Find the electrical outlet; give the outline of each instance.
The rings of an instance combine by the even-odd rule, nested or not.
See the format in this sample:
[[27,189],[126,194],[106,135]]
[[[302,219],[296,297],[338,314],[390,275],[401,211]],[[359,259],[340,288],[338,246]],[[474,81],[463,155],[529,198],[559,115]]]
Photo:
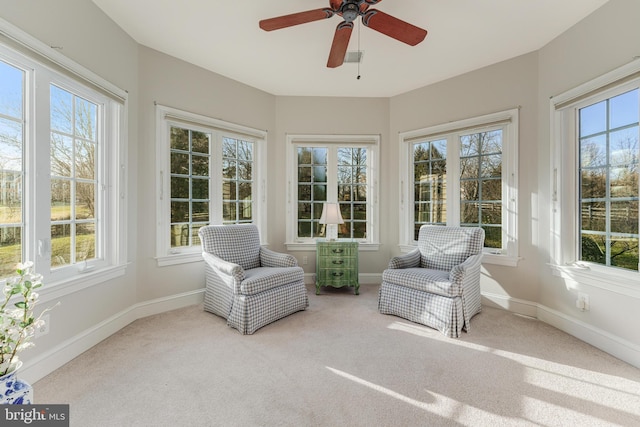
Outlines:
[[582,311],[589,311],[590,309],[590,304],[589,295],[585,293],[580,293],[578,294],[578,298],[576,301],[576,307],[580,309]]
[[308,256],[304,255],[306,256],[303,256],[303,260],[302,261],[303,265],[307,265],[308,263]]
[[44,314],[41,319],[44,321],[44,325],[40,326],[40,327],[35,329],[35,338],[45,335],[49,333],[50,322],[50,318],[49,314]]

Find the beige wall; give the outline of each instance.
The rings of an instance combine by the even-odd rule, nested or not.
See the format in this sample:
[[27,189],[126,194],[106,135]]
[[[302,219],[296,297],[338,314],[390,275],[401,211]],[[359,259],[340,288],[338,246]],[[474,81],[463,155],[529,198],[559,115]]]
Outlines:
[[[392,138],[389,162],[394,170],[388,174],[389,178],[398,176],[399,133],[520,107],[519,117],[519,207],[518,231],[520,260],[517,267],[507,267],[483,264],[482,293],[492,294],[492,298],[485,298],[485,302],[495,301],[501,304],[513,304],[514,300],[538,301],[538,284],[536,271],[538,267],[537,252],[532,235],[535,217],[532,213],[532,196],[536,191],[537,125],[538,121],[537,104],[537,53],[531,53],[472,72],[392,98],[390,126]],[[399,191],[394,191],[386,194],[386,204],[389,208],[389,216],[398,218]],[[388,243],[399,241],[397,226]]]
[[[56,46],[58,51],[108,81],[129,92],[128,111],[128,184],[126,191],[128,226],[127,258],[130,262],[124,276],[77,292],[59,297],[58,293],[48,294],[46,287],[43,291],[43,306],[60,300],[61,306],[50,312],[50,333],[36,340],[36,347],[25,352],[24,359],[28,367],[30,359],[49,355],[50,363],[47,370],[65,362],[69,355],[83,351],[85,347],[102,338],[98,334],[82,342],[77,340],[82,334],[99,329],[101,324],[116,314],[128,310],[136,302],[137,282],[137,211],[138,172],[136,166],[138,158],[138,45],[106,16],[91,1],[81,0],[39,1],[34,0],[0,0],[0,17],[50,46]],[[47,295],[56,300],[46,301]]]
[[[581,284],[581,291],[589,293],[591,309],[587,312],[581,312],[575,308],[576,294],[568,291],[565,282],[552,276],[545,263],[549,261],[550,195],[550,107],[549,102],[550,98],[619,67],[629,62],[640,54],[640,26],[637,19],[640,14],[640,0],[610,0],[604,6],[550,43],[539,51],[539,94],[538,109],[539,121],[538,166],[537,170],[539,207],[538,214],[540,221],[538,240],[540,296],[538,302],[543,306],[567,316],[578,322],[582,322],[594,328],[595,340],[606,340],[608,333],[623,341],[621,352],[626,348],[637,354],[640,349],[639,309],[640,303],[637,299]],[[634,284],[640,286],[640,279]]]
[[[285,224],[282,215],[277,215],[278,209],[286,205],[286,170],[284,162],[286,155],[285,146],[287,134],[357,134],[380,135],[381,172],[379,185],[380,189],[380,207],[381,239],[382,244],[377,252],[360,251],[359,268],[361,274],[381,274],[388,264],[391,247],[388,243],[389,230],[397,223],[397,215],[390,216],[385,208],[385,197],[393,187],[393,182],[398,181],[391,178],[387,171],[392,162],[388,155],[389,147],[392,143],[389,137],[389,100],[385,98],[337,98],[297,97],[278,97],[276,102],[277,130],[272,147],[276,146],[278,163],[283,167],[278,167],[274,178],[278,184],[275,198],[269,198],[276,216],[270,216],[272,225],[277,231],[278,239],[271,239],[274,244],[283,244],[286,237]],[[304,267],[306,273],[315,273],[315,252],[296,252],[291,253],[298,258],[300,265]],[[306,255],[309,261],[308,265],[302,265],[302,258]],[[283,245],[279,249],[285,249]]]
[[[139,242],[137,261],[141,275],[138,285],[138,302],[202,289],[204,285],[204,267],[202,262],[163,267],[158,267],[155,259],[156,241],[156,166],[155,103],[258,129],[267,131],[270,137],[274,134],[275,121],[274,96],[205,70],[151,49],[141,46],[139,58],[140,79],[139,146],[140,160],[137,165],[139,177],[139,207],[137,215]],[[276,190],[275,181],[270,178],[278,172],[274,169],[267,170],[268,194],[274,194]],[[269,152],[270,165],[276,159]],[[270,210],[276,204],[269,203]]]
[[[51,313],[51,333],[39,340],[30,357],[50,353],[62,360],[70,353],[59,350],[60,343],[79,340],[75,352],[83,351],[81,333],[91,334],[132,306],[200,290],[203,286],[202,262],[159,268],[155,260],[155,162],[156,150],[154,102],[268,131],[268,189],[269,243],[273,249],[284,250],[285,227],[281,212],[286,203],[285,139],[288,133],[380,134],[382,163],[380,181],[381,250],[361,254],[360,272],[374,276],[382,272],[391,256],[399,253],[398,215],[399,163],[398,133],[508,109],[520,106],[519,186],[519,253],[522,258],[517,267],[485,265],[482,285],[485,302],[499,304],[521,312],[543,308],[569,323],[619,338],[639,353],[638,300],[591,288],[592,310],[582,314],[574,308],[574,297],[548,270],[549,234],[549,97],[619,66],[640,54],[640,28],[635,21],[640,14],[640,3],[636,0],[610,0],[606,5],[543,49],[392,98],[337,98],[277,97],[138,45],[88,0],[58,0],[54,2],[31,0],[0,0],[0,16],[50,45],[63,46],[62,53],[120,87],[129,91],[128,257],[131,262],[124,277],[60,298],[64,307]],[[304,267],[307,273],[313,272],[313,261]],[[294,252],[300,258],[304,253]]]

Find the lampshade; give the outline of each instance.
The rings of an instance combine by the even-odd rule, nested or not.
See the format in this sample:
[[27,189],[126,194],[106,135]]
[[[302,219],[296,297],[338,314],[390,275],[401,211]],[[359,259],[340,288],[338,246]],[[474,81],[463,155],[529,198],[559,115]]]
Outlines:
[[322,213],[318,223],[323,224],[343,224],[344,221],[341,215],[340,209],[338,203],[324,203]]

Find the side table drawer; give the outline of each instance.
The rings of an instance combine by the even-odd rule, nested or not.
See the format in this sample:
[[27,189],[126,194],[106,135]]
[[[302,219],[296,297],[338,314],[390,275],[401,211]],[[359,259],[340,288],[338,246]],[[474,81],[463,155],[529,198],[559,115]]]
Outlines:
[[328,245],[322,244],[317,246],[318,255],[323,257],[328,256],[332,256],[349,257],[357,255],[357,246],[344,244],[345,245]]
[[345,285],[347,286],[353,284],[353,274],[352,270],[348,269],[338,269],[322,268],[318,273],[318,278],[319,282],[328,285]]

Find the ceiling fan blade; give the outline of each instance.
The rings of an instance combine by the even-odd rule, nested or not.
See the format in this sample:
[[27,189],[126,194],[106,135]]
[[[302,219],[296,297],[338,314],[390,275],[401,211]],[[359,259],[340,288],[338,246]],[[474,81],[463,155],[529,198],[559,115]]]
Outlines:
[[337,26],[327,64],[327,67],[332,68],[338,67],[342,65],[344,61],[349,42],[353,28],[353,22],[342,22]]
[[276,17],[259,21],[260,28],[266,31],[270,31],[289,27],[297,25],[311,22],[326,19],[332,17],[335,13],[331,8],[322,8]]
[[378,10],[373,9],[366,12],[362,17],[362,21],[364,25],[388,36],[412,46],[414,46],[423,41],[427,34],[427,31],[404,21],[387,14]]
[[330,6],[332,10],[337,11],[340,9],[343,3],[343,1],[341,0],[329,0]]

